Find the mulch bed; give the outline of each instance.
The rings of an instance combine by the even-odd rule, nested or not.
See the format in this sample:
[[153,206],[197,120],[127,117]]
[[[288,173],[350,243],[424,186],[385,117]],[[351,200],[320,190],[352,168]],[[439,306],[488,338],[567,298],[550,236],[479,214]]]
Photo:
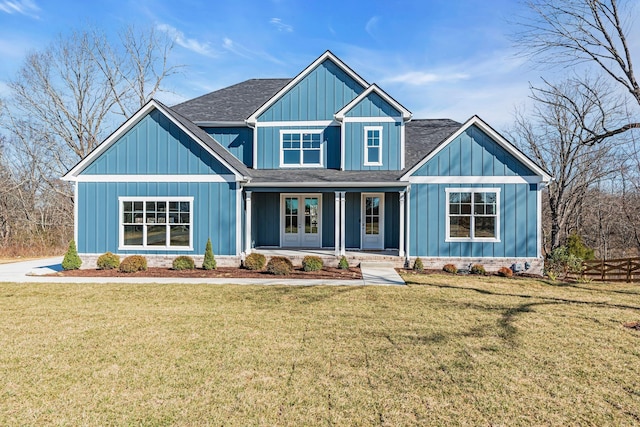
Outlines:
[[300,268],[294,269],[290,275],[284,276],[276,276],[264,271],[255,271],[234,267],[220,267],[214,270],[205,270],[201,269],[187,270],[175,270],[167,268],[162,268],[152,267],[147,270],[133,273],[122,273],[117,270],[108,270],[86,269],[64,271],[51,275],[54,276],[77,277],[146,277],[169,278],[245,278],[268,279],[280,278],[291,279],[322,279],[337,280],[362,279],[360,268],[350,268],[347,270],[329,267],[324,267],[321,271],[306,272]]

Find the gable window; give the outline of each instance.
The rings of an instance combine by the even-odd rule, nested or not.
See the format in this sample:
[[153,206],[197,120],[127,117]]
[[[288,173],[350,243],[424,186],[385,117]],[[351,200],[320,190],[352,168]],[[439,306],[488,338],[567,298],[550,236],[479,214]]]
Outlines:
[[306,130],[302,131],[280,130],[281,144],[281,166],[291,166],[295,167],[312,166],[322,166],[323,162],[322,149],[322,130]]
[[170,249],[187,250],[192,249],[193,214],[193,198],[177,197],[172,198],[122,197],[120,201],[120,248],[125,249],[131,248],[140,249]]
[[382,166],[382,126],[364,126],[364,166]]
[[446,213],[447,217],[446,230],[446,241],[499,241],[499,200],[500,190],[495,188],[475,188],[469,189],[452,188],[446,189],[447,201]]

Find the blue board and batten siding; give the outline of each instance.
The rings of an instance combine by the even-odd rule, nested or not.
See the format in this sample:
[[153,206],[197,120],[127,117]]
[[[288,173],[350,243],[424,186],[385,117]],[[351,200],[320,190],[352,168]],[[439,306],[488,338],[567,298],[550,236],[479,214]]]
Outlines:
[[[214,252],[219,255],[236,255],[236,232],[238,225],[237,212],[238,182],[198,182],[198,176],[203,176],[202,181],[208,181],[211,175],[231,176],[232,172],[158,110],[153,110],[119,138],[80,174],[85,182],[78,182],[77,219],[77,244],[79,253],[98,254],[108,251],[124,254],[132,253],[149,254],[203,254],[207,238],[211,238]],[[175,250],[119,250],[119,236],[121,225],[119,206],[119,197],[193,197],[192,225],[193,229],[193,251]],[[119,175],[153,175],[153,182],[112,182],[96,175],[109,176],[115,179]],[[169,182],[162,175],[191,175],[190,182]]]
[[213,128],[210,127],[202,129],[223,146],[237,158],[243,162],[246,166],[251,167],[253,166],[253,130],[247,127],[231,128]]
[[[537,257],[540,243],[538,239],[538,184],[519,183],[477,184],[476,183],[427,184],[412,183],[410,197],[410,252],[412,256],[441,257],[486,257],[490,258]],[[411,176],[487,177],[498,176],[512,177],[519,176],[532,176],[537,175],[513,155],[476,126],[470,127],[444,147]],[[496,188],[500,190],[499,221],[500,219],[499,242],[446,242],[446,208],[448,201],[446,195],[446,188]]]
[[[342,125],[345,127],[345,170],[399,170],[401,163],[401,135],[403,123],[398,122],[346,122]],[[382,165],[378,166],[364,166],[365,135],[364,130],[365,126],[378,126],[382,127],[381,143],[381,151]]]

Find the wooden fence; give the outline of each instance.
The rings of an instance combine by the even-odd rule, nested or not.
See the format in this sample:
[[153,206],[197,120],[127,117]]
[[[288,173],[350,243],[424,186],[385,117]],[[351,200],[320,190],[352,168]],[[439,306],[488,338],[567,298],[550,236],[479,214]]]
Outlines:
[[593,280],[613,282],[631,282],[640,281],[640,256],[633,258],[629,258],[606,260],[598,260],[584,261],[582,277]]

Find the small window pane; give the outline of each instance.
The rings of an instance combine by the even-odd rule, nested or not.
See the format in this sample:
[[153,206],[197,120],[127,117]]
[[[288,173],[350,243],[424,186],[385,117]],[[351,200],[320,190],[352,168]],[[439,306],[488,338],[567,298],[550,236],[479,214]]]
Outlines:
[[132,202],[124,202],[123,205],[123,210],[126,212],[131,212],[132,210]]
[[142,225],[132,225],[130,226],[124,226],[124,245],[139,246],[143,246],[143,230]]
[[481,215],[485,213],[485,205],[483,204],[478,204],[474,205],[474,214],[481,214]]
[[189,226],[187,225],[181,225],[177,226],[170,226],[170,246],[189,246],[189,241],[190,237]]
[[176,212],[178,211],[179,203],[177,202],[170,202],[169,205],[170,212]]
[[300,164],[300,152],[298,151],[284,151],[283,156],[284,165],[285,164]]
[[134,210],[137,211],[142,211],[143,209],[143,202],[134,202]]
[[166,226],[147,226],[147,245],[154,246],[166,246]]
[[180,216],[180,223],[187,224],[189,223],[189,213],[181,213]]
[[320,164],[320,151],[318,150],[307,150],[303,152],[303,153],[304,164]]
[[471,204],[461,204],[461,214],[470,215],[471,213]]
[[125,223],[133,223],[133,214],[124,212],[124,216],[123,221]]
[[474,234],[476,238],[496,238],[495,227],[495,217],[475,217],[475,227]]
[[376,147],[370,147],[366,150],[368,150],[368,162],[373,163],[378,163],[379,161],[379,149]]
[[455,238],[467,238],[471,236],[470,231],[471,231],[470,222],[471,217],[465,216],[450,217],[450,237]]
[[459,193],[460,195],[460,199],[461,203],[465,203],[470,204],[471,202],[471,193],[467,192],[463,192],[465,193]]

